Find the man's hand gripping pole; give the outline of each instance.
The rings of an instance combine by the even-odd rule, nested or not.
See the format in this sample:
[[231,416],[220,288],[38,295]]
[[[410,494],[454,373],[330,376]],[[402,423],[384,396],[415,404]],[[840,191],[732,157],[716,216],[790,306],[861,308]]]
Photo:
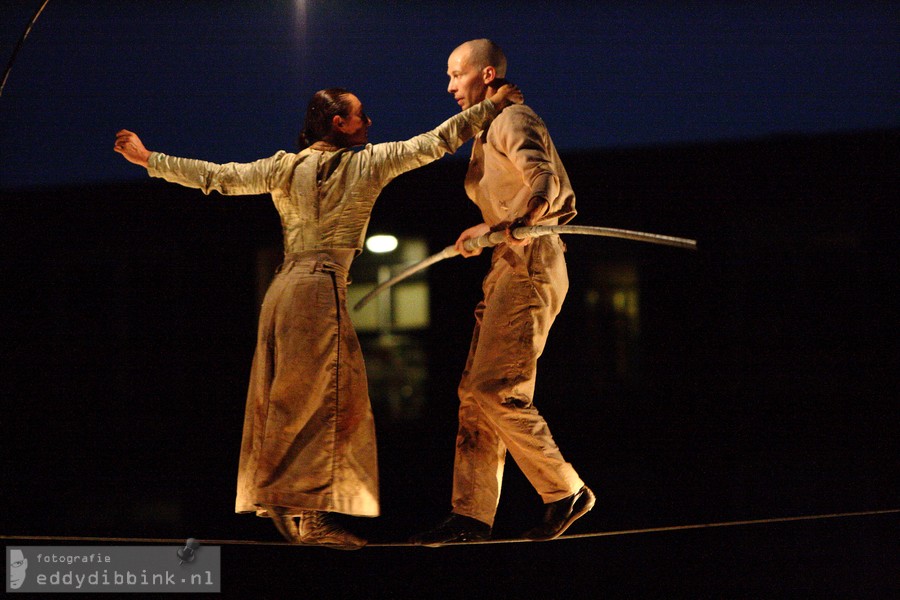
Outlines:
[[[619,238],[695,250],[697,246],[696,240],[657,234],[612,228],[570,225],[539,225],[518,227],[510,231],[510,235],[518,240],[554,234],[564,234],[587,235]],[[376,296],[388,288],[422,270],[442,260],[456,256],[461,253],[452,245],[426,259],[407,268],[379,285],[356,303],[353,310],[359,310]],[[506,240],[506,232],[502,230],[488,233],[479,237],[468,239],[462,244],[467,251],[498,245]]]

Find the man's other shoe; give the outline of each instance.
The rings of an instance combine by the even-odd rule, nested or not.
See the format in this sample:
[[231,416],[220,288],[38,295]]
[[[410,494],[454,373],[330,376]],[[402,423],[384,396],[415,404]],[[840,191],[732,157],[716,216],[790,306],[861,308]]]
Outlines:
[[451,513],[452,514],[435,527],[424,532],[412,536],[409,541],[414,544],[431,547],[437,547],[444,544],[453,543],[483,541],[490,539],[491,533],[491,526],[473,518]]
[[583,486],[578,492],[561,500],[547,504],[543,520],[540,525],[526,532],[523,537],[533,540],[550,540],[558,537],[567,530],[572,523],[592,509],[596,501],[595,495],[587,486]]

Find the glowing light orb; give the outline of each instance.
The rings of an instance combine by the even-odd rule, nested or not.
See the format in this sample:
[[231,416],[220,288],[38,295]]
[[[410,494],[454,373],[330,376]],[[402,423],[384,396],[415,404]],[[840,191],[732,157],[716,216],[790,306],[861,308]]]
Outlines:
[[369,237],[366,241],[366,248],[373,253],[387,253],[396,249],[398,245],[398,241],[397,238],[391,235],[376,235]]

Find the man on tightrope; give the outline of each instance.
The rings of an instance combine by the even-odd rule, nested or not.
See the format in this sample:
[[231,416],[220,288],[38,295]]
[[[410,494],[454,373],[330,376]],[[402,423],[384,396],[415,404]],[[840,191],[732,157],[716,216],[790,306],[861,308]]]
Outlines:
[[[499,501],[505,458],[508,451],[547,506],[541,523],[523,535],[536,541],[556,538],[594,506],[595,498],[570,463],[566,462],[533,402],[537,362],[569,287],[563,245],[558,235],[515,241],[507,232],[507,242],[494,247],[491,266],[483,284],[484,297],[475,310],[476,321],[469,354],[458,390],[460,405],[450,516],[433,528],[412,537],[411,542],[427,546],[489,539]],[[484,222],[465,230],[456,241],[456,248],[466,257],[478,255],[482,250],[466,251],[463,242],[494,230],[505,230],[524,225],[565,223],[575,216],[575,198],[565,170],[544,123],[530,107],[519,105],[508,108],[488,123],[474,142],[464,189],[481,211]],[[448,59],[449,90],[463,111],[483,100],[506,73],[506,59],[499,47],[488,39],[467,41],[454,50]]]

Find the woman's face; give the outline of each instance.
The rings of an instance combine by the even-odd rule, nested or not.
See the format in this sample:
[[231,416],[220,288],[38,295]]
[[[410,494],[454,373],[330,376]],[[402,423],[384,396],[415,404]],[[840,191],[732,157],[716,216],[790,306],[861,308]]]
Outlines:
[[354,94],[347,94],[346,96],[349,106],[347,117],[338,117],[335,127],[346,140],[348,146],[353,146],[368,144],[368,130],[372,123],[363,110],[362,102]]

